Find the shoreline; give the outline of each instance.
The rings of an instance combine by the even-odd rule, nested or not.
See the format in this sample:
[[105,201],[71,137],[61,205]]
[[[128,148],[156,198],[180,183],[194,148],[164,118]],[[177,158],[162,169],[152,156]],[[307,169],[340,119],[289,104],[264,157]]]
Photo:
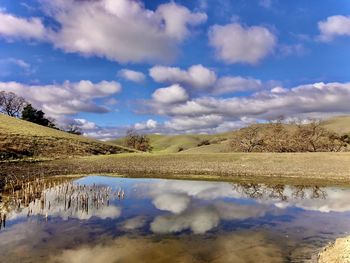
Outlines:
[[188,154],[126,154],[106,155],[49,160],[29,160],[0,162],[0,177],[14,176],[19,177],[62,175],[91,175],[95,174],[116,175],[125,177],[180,179],[249,182],[263,183],[317,185],[350,185],[350,153],[301,153],[297,154],[281,153],[252,153]]
[[317,258],[317,262],[320,263],[336,262],[337,263],[345,263],[350,262],[350,236],[345,236],[347,237],[342,237],[338,238],[333,242],[332,242],[323,248],[321,250],[318,254]]

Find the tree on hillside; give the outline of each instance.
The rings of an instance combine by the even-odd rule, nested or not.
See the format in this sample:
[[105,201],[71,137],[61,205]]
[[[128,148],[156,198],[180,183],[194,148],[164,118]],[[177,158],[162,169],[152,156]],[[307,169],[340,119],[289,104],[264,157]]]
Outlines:
[[45,118],[45,114],[42,110],[38,110],[34,108],[31,104],[27,104],[23,109],[21,118],[24,120],[35,123],[40,125],[45,126],[52,128],[56,128],[55,127],[54,121],[49,119],[50,118]]
[[253,125],[242,129],[239,131],[234,140],[232,140],[231,145],[233,148],[239,151],[247,152],[260,151],[264,144],[264,140],[262,135],[261,132],[261,127],[258,125]]
[[26,103],[25,99],[24,98],[19,96],[12,92],[10,92],[0,91],[0,112],[8,115],[12,117],[19,117]]
[[82,135],[82,131],[76,124],[72,123],[68,125],[68,129],[65,131],[69,133],[78,135]]
[[350,141],[350,137],[347,135],[339,135],[323,127],[321,122],[316,120],[310,120],[307,124],[297,123],[283,123],[279,120],[265,124],[257,124],[243,128],[235,133],[230,145],[234,151],[253,152],[337,152],[345,150],[348,146]]
[[125,145],[130,148],[137,149],[137,150],[147,152],[152,150],[152,146],[151,148],[149,137],[143,134],[138,134],[135,130],[131,129],[127,131],[127,134],[125,140]]

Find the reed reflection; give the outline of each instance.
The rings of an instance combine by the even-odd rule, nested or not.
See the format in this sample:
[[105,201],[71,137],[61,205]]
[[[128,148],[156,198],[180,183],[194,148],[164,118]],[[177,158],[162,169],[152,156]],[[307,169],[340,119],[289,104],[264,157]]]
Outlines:
[[64,219],[73,218],[77,218],[82,220],[89,219],[94,216],[102,218],[117,218],[120,214],[120,209],[110,203],[115,200],[123,200],[125,197],[125,191],[121,188],[113,190],[111,186],[107,186],[94,184],[90,185],[80,184],[75,182],[71,179],[48,180],[42,179],[33,180],[35,181],[23,183],[20,188],[3,196],[3,202],[1,202],[0,222],[2,227],[6,227],[6,219],[11,220],[25,217],[40,216],[47,220],[51,216],[58,216]]

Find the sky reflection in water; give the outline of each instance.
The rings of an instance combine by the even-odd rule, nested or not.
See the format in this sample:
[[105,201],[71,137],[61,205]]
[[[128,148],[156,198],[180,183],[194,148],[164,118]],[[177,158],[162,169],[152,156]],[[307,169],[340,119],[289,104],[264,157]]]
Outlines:
[[254,184],[238,184],[223,182],[188,181],[180,180],[138,179],[115,178],[99,176],[91,176],[46,189],[42,197],[25,205],[23,201],[8,208],[6,219],[6,227],[0,230],[0,262],[25,262],[167,262],[171,261],[182,262],[298,262],[310,260],[320,248],[336,237],[346,235],[350,229],[350,189]]

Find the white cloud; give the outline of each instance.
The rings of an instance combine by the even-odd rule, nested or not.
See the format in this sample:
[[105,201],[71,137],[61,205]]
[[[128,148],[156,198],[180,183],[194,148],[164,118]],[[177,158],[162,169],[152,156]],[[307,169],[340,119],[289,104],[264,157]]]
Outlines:
[[56,118],[64,117],[64,115],[72,115],[81,112],[88,112],[101,113],[108,112],[109,109],[94,102],[95,99],[104,98],[119,93],[121,90],[121,86],[118,82],[112,81],[102,81],[98,83],[93,83],[87,80],[83,80],[78,82],[72,82],[66,81],[62,84],[42,85],[29,85],[16,82],[0,82],[0,90],[4,90],[9,92],[13,92],[23,97],[36,107],[41,109],[49,116]]
[[161,210],[169,211],[176,214],[180,213],[187,209],[188,206],[191,200],[187,195],[182,194],[166,193],[167,194],[162,194],[155,197],[152,201],[155,207]]
[[196,89],[200,91],[205,90],[209,91],[216,95],[238,92],[256,90],[262,88],[262,82],[259,80],[251,78],[246,78],[239,76],[227,76],[218,78],[215,72],[200,64],[198,65],[194,65],[188,68],[188,70],[183,70],[177,67],[172,67],[158,66],[152,67],[149,71],[150,75],[154,81],[161,83],[166,83],[171,84],[178,83],[187,87]]
[[152,95],[152,98],[157,102],[163,104],[171,104],[178,103],[186,101],[189,97],[185,89],[180,86],[181,85],[175,84],[168,87],[156,89]]
[[193,26],[198,25],[202,23],[207,20],[206,14],[202,13],[191,13],[186,7],[178,5],[173,2],[161,5],[157,8],[157,11],[163,18],[165,22],[165,32],[170,36],[177,40],[181,40],[189,34],[188,25]]
[[131,62],[139,62],[168,61],[174,59],[178,51],[178,46],[184,39],[190,35],[190,28],[198,25],[206,21],[206,14],[192,12],[185,7],[174,3],[163,4],[157,7],[155,11],[146,9],[141,1],[118,0],[82,1],[68,0],[64,1],[58,0],[42,0],[43,6],[46,11],[47,15],[54,19],[60,26],[56,31],[52,30],[49,35],[49,39],[56,47],[68,52],[79,53],[86,56],[97,56],[124,63]]
[[258,92],[248,96],[242,96],[222,98],[210,97],[211,96],[194,98],[183,102],[171,105],[153,104],[149,105],[149,113],[159,114],[171,118],[164,123],[164,127],[168,133],[197,132],[214,132],[225,129],[229,130],[233,127],[240,127],[246,124],[245,120],[270,120],[282,115],[286,117],[295,118],[319,118],[350,113],[350,83],[336,83],[318,83],[303,85],[288,89],[279,86]]
[[156,129],[158,125],[157,121],[150,119],[145,122],[136,123],[134,126],[135,129],[138,130],[151,130]]
[[41,40],[45,37],[46,30],[42,22],[39,18],[21,18],[14,15],[5,13],[0,10],[0,36],[11,39],[21,38],[24,39],[37,39]]
[[277,41],[275,36],[271,31],[264,27],[260,26],[244,27],[237,23],[233,23],[222,26],[220,25],[214,25],[209,32],[209,44],[215,48],[217,58],[228,64],[241,63],[256,64],[270,53],[272,53]]
[[123,69],[118,72],[118,76],[119,76],[127,80],[137,83],[141,83],[145,81],[145,75],[141,72],[136,71],[127,69]]
[[80,128],[83,130],[93,130],[98,128],[98,125],[97,127],[96,123],[89,121],[85,119],[74,119],[74,124],[75,124]]
[[327,42],[332,40],[336,37],[341,36],[350,36],[350,16],[337,15],[333,16],[327,17],[327,19],[323,21],[318,22],[318,27],[320,31],[319,40]]
[[195,118],[189,117],[176,117],[165,123],[165,127],[178,131],[187,131],[195,129],[199,129],[208,128],[219,125],[223,122],[223,117],[218,115],[207,115],[199,116]]
[[187,71],[181,69],[177,67],[173,67],[157,66],[151,68],[149,72],[151,77],[157,82],[164,83],[171,83],[169,84],[177,83],[188,86],[200,89],[204,89],[209,87],[214,84],[216,80],[216,76],[215,72],[205,67],[200,64],[196,65],[192,65]]
[[216,211],[210,207],[196,207],[192,211],[178,215],[171,215],[159,216],[155,218],[151,225],[151,230],[156,233],[173,233],[180,232],[186,229],[190,229],[196,234],[203,234],[210,230],[218,225],[220,219]]
[[238,76],[236,77],[223,77],[218,80],[215,86],[215,88],[213,92],[215,94],[220,94],[237,92],[241,92],[255,90],[261,89],[263,85],[261,81],[256,79],[250,78],[245,78]]

